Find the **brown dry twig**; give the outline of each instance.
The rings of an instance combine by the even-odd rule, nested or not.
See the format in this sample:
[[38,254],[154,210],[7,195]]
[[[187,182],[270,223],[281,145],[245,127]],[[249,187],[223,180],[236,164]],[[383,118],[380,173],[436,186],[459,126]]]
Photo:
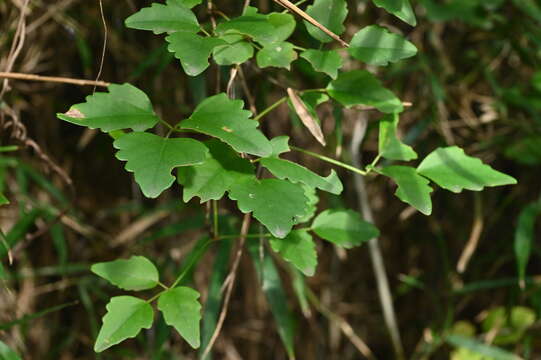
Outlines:
[[91,80],[70,78],[64,77],[44,76],[32,74],[19,73],[13,72],[0,72],[0,78],[9,79],[23,80],[28,81],[36,81],[56,83],[64,83],[77,85],[84,86],[89,86],[108,87],[111,83],[103,81],[99,81]]

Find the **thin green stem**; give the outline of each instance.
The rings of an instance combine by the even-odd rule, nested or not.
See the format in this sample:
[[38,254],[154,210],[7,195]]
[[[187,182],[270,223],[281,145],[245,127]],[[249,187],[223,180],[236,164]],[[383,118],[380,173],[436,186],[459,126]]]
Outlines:
[[212,234],[214,238],[219,238],[219,231],[218,212],[218,201],[216,200],[212,200],[213,210],[213,234]]
[[283,103],[287,101],[288,98],[287,97],[283,97],[277,101],[262,111],[255,117],[254,116],[254,120],[258,121],[263,117],[276,108]]
[[212,35],[203,28],[205,27],[200,26],[201,33],[202,31],[207,37],[211,37]]
[[[183,279],[189,272],[191,269],[197,262],[199,260],[198,257],[193,257],[192,261],[188,264],[184,270],[176,279],[170,287],[171,288],[175,288]],[[202,247],[204,249],[210,245],[213,241],[212,239],[208,239]]]
[[293,49],[301,51],[306,51],[306,48],[301,47],[299,46],[293,45]]
[[[264,233],[266,234],[248,234],[245,236],[243,237],[248,238],[252,238],[269,237],[273,237],[273,235],[269,233]],[[230,235],[223,235],[216,239],[218,241],[220,240],[233,239],[241,237],[241,235],[237,234],[232,234]]]
[[9,146],[0,146],[0,152],[11,152],[16,151],[20,148],[16,145],[11,145]]
[[333,164],[364,176],[368,174],[368,172],[357,168],[339,161],[307,150],[293,146],[290,146],[291,149],[298,151],[319,159],[326,162]]
[[168,287],[164,284],[158,281],[158,285],[162,287],[164,290],[168,290],[170,288]]

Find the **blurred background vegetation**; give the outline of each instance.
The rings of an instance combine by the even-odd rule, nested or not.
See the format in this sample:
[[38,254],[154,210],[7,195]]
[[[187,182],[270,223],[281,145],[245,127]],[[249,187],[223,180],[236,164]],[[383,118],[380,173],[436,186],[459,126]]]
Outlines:
[[[414,104],[401,117],[402,138],[424,156],[438,146],[454,144],[518,179],[518,186],[491,188],[479,193],[465,192],[458,195],[439,190],[433,194],[434,212],[427,218],[393,197],[394,185],[380,177],[367,179],[370,202],[374,210],[407,359],[497,359],[512,355],[527,359],[541,358],[541,261],[540,231],[534,220],[541,211],[541,0],[412,0],[419,24],[413,29],[365,0],[350,0],[345,40],[363,27],[377,22],[407,36],[420,50],[416,57],[378,70],[379,77],[403,100]],[[144,199],[120,161],[115,160],[110,137],[61,122],[55,116],[92,92],[92,87],[10,80],[0,98],[0,189],[11,202],[0,208],[0,228],[11,251],[0,245],[0,340],[27,359],[194,359],[198,357],[161,321],[153,329],[98,356],[91,350],[109,297],[117,291],[89,272],[90,263],[141,254],[153,259],[172,280],[200,238],[207,233],[206,208],[195,200],[183,205],[178,186],[155,200]],[[288,272],[278,266],[287,303],[293,312],[297,329],[295,347],[298,359],[362,359],[353,337],[364,340],[377,359],[395,359],[383,321],[367,246],[343,252],[320,242],[317,274],[307,279],[308,297],[299,296]],[[0,71],[92,79],[97,75],[105,35],[98,0],[29,0],[0,0]],[[178,120],[190,112],[202,99],[225,87],[230,70],[213,65],[206,73],[193,79],[185,76],[160,36],[124,28],[123,19],[151,1],[102,1],[107,28],[107,42],[101,79],[111,82],[130,82],[146,92],[164,119]],[[213,353],[216,359],[287,359],[250,257],[244,256],[226,323]],[[297,145],[350,162],[349,143],[355,114],[339,111],[329,102],[317,109],[329,144],[324,150],[311,139],[285,103],[264,120],[262,127],[269,137],[288,133]],[[324,87],[330,79],[313,71],[304,59],[297,59],[289,72],[272,68],[262,73],[252,64],[242,67],[260,111],[284,95],[286,86],[299,89]],[[210,281],[219,282],[227,272],[227,258],[215,262],[217,248],[211,248],[199,261],[191,280],[206,302]],[[346,189],[341,197],[323,196],[319,204],[357,208],[352,175],[340,171]],[[515,248],[516,238],[531,240],[532,254],[522,288],[519,283]],[[367,163],[377,154],[377,112],[367,111],[370,123],[362,150]],[[26,36],[13,66],[8,60],[23,8]],[[242,1],[215,1],[215,6],[232,17],[241,13]],[[299,46],[316,46],[300,22],[292,38]],[[328,173],[328,165],[297,155],[295,159],[320,173]],[[263,12],[282,10],[271,0],[251,1]],[[224,200],[222,217],[239,214]],[[489,356],[475,355],[471,347],[497,351]],[[210,20],[204,5],[197,10],[201,23]],[[364,66],[356,61],[346,63],[345,70]],[[347,326],[356,336],[344,336]],[[306,307],[298,299],[307,299],[312,306]],[[237,97],[245,96],[239,85]]]

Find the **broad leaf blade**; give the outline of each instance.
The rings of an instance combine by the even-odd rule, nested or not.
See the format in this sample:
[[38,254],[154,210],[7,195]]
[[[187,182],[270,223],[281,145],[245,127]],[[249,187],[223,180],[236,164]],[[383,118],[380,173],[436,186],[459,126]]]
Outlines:
[[379,154],[383,157],[390,160],[396,160],[409,161],[417,158],[417,153],[409,146],[401,142],[397,135],[397,131],[399,116],[397,113],[387,115],[380,120],[379,133]]
[[331,77],[331,78],[336,79],[338,74],[338,70],[343,66],[342,59],[338,52],[333,50],[329,51],[319,50],[314,49],[310,49],[302,52],[299,56],[305,59],[311,64],[315,71],[321,72],[325,73]]
[[268,158],[261,159],[261,164],[279,179],[288,179],[293,182],[300,182],[309,186],[338,195],[342,192],[343,186],[335,171],[331,169],[331,173],[326,177],[319,176],[310,170],[296,163],[282,159],[270,157]]
[[515,230],[514,243],[514,251],[517,262],[517,266],[520,284],[524,288],[526,272],[526,268],[530,257],[532,246],[535,236],[535,224],[536,220],[541,214],[541,203],[540,201],[527,205],[520,213],[517,226]]
[[401,200],[409,204],[421,212],[426,215],[430,215],[432,211],[432,206],[430,194],[433,190],[429,185],[429,181],[425,178],[419,175],[414,168],[405,166],[389,166],[377,171],[380,173],[393,179],[398,186],[395,195]]
[[125,20],[125,26],[134,29],[153,31],[154,34],[160,34],[166,32],[181,31],[195,33],[199,32],[199,24],[195,15],[189,8],[176,1],[168,1],[167,5],[156,3],[152,3],[150,7],[143,8],[136,13],[132,15]]
[[183,168],[178,171],[178,182],[184,186],[183,191],[183,199],[186,203],[195,196],[199,197],[201,203],[211,200],[217,200],[221,199],[234,183],[243,181],[255,176],[253,165],[247,160],[242,158],[226,144],[218,140],[212,140],[204,144],[208,147],[210,156],[202,164],[190,167]]
[[6,205],[10,203],[10,201],[3,195],[5,194],[0,193],[0,206],[2,205]]
[[108,281],[112,284],[124,290],[139,290],[150,289],[156,286],[159,281],[159,276],[158,271],[152,262],[143,256],[132,256],[131,258],[93,264],[91,270],[92,272]]
[[201,313],[200,315],[201,306],[198,301],[199,296],[198,292],[188,287],[178,287],[168,290],[161,294],[158,300],[158,308],[163,314],[166,323],[174,327],[185,340],[194,348],[198,348],[200,344],[200,327]]
[[308,211],[307,204],[308,200],[304,194],[304,190],[301,185],[294,184],[284,180],[274,179],[264,179],[262,180],[251,180],[234,184],[229,193],[230,198],[237,201],[239,210],[244,213],[253,212],[253,216],[265,226],[275,237],[284,238],[291,230],[292,226],[297,223],[297,218],[303,217]]
[[219,38],[223,40],[228,44],[216,46],[213,50],[213,58],[216,63],[220,65],[231,65],[243,63],[252,57],[254,52],[253,46],[240,35],[225,35]]
[[497,171],[485,164],[479,159],[466,155],[462,149],[452,145],[451,147],[439,148],[434,151],[425,158],[417,168],[417,172],[433,181],[441,187],[453,192],[458,193],[464,189],[478,191],[482,190],[486,186],[499,186],[504,185],[515,184],[518,182],[512,177]]
[[390,90],[386,89],[376,77],[367,71],[363,70],[355,70],[350,72],[340,73],[337,79],[329,83],[327,88],[329,95],[346,107],[350,107],[356,105],[365,105],[372,106],[384,113],[397,113],[403,111],[403,106],[401,102]]
[[176,32],[166,37],[166,41],[169,43],[168,50],[174,54],[176,58],[180,60],[182,67],[186,74],[193,76],[201,74],[209,65],[208,59],[214,48],[218,46],[228,44],[224,41],[214,37],[203,37],[194,33],[184,32]]
[[153,310],[149,303],[141,299],[130,296],[118,296],[110,299],[110,302],[106,305],[107,312],[103,318],[103,323],[95,343],[94,348],[94,352],[100,352],[129,338],[135,337],[143,328],[147,329],[151,327],[153,320]]
[[317,254],[312,236],[306,230],[296,230],[291,232],[283,239],[271,238],[270,243],[273,250],[281,255],[283,259],[289,262],[306,275],[310,276],[314,275],[317,264]]
[[281,279],[272,258],[265,252],[261,254],[258,242],[252,241],[248,243],[248,249],[253,260],[258,277],[262,281],[261,286],[275,320],[278,330],[280,336],[290,359],[295,359],[294,348],[294,338],[295,332],[293,316],[287,305],[287,297],[283,287]]
[[251,112],[243,109],[244,104],[242,100],[231,100],[223,93],[207,98],[199,104],[190,118],[183,120],[180,124],[180,128],[193,130],[216,137],[225,142],[238,152],[242,152],[264,157],[270,155],[272,148],[269,140],[257,129],[259,122],[249,119]]
[[[322,25],[334,33],[338,35],[342,34],[345,29],[343,23],[348,13],[347,4],[345,0],[316,0],[313,5],[308,6],[306,12],[309,15]],[[306,28],[309,34],[316,39],[322,42],[331,42],[333,39],[313,25],[305,21]]]
[[410,4],[409,0],[372,0],[375,5],[384,9],[398,18],[412,26],[416,26],[417,23],[415,15]]
[[0,341],[0,360],[21,360],[21,357],[13,350],[7,346],[4,342]]
[[351,41],[348,50],[351,56],[368,64],[375,65],[386,66],[390,62],[396,62],[402,59],[408,58],[416,55],[417,49],[413,44],[397,34],[393,33],[382,27],[376,25],[372,25],[362,29],[356,33]]
[[256,58],[257,64],[260,68],[271,67],[285,68],[290,70],[290,66],[291,62],[297,59],[297,54],[294,50],[293,44],[286,42],[280,42],[278,43],[271,43],[267,44],[257,53]]
[[316,217],[312,224],[312,230],[320,237],[339,246],[346,248],[351,248],[362,244],[373,238],[379,236],[379,230],[373,225],[361,219],[360,214],[351,210],[325,210]]
[[208,149],[201,143],[195,140],[186,138],[165,138],[148,133],[129,133],[114,141],[113,146],[119,150],[115,156],[120,160],[127,161],[125,168],[127,171],[134,172],[136,182],[139,184],[145,196],[152,198],[159,196],[165,189],[169,188],[174,181],[171,171],[176,167],[200,164],[204,162],[208,153]]
[[469,350],[474,353],[485,356],[491,359],[498,360],[519,360],[523,359],[515,355],[497,347],[485,344],[472,338],[462,336],[453,334],[454,335],[448,335],[445,339],[448,343],[456,347],[460,347],[465,348]]
[[143,131],[154,126],[159,120],[152,108],[152,104],[144,92],[129,84],[112,84],[108,87],[109,93],[99,92],[86,97],[86,102],[78,104],[72,106],[70,110],[64,114],[57,114],[57,117],[65,121],[92,129],[98,128],[105,132],[130,128],[136,131]]

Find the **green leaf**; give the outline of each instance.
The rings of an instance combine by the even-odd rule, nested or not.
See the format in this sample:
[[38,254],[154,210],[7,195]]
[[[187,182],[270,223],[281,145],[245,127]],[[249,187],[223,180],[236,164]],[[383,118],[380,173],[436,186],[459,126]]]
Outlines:
[[[314,4],[307,7],[306,12],[309,15],[322,25],[334,33],[338,35],[342,34],[345,29],[343,23],[348,13],[347,4],[345,0],[315,0]],[[316,39],[322,42],[329,42],[334,40],[316,27],[305,21],[306,28],[309,34]]]
[[318,236],[339,246],[346,248],[350,248],[358,246],[371,239],[379,236],[379,230],[373,225],[363,220],[358,212],[350,210],[325,210],[316,217],[312,224],[312,229]]
[[386,89],[376,77],[367,71],[363,70],[355,70],[350,72],[340,73],[337,79],[330,82],[327,88],[329,95],[346,107],[350,107],[356,105],[365,105],[372,106],[384,113],[391,113],[400,112],[404,109],[401,102],[390,90]]
[[425,178],[419,175],[414,168],[406,166],[389,166],[377,171],[380,173],[393,179],[398,186],[395,195],[401,200],[409,204],[421,212],[426,215],[430,215],[432,211],[432,206],[430,194],[433,190],[429,185],[429,181]]
[[167,32],[179,31],[197,33],[199,30],[199,24],[195,15],[189,8],[176,1],[168,1],[166,5],[157,3],[152,3],[150,7],[143,8],[139,11],[129,17],[125,21],[125,26],[134,29],[153,31],[154,34],[159,34]]
[[288,179],[293,182],[300,182],[312,187],[338,195],[342,192],[343,186],[335,171],[331,169],[331,173],[326,177],[319,176],[305,167],[293,162],[275,157],[270,157],[268,158],[261,159],[261,164],[279,179]]
[[185,340],[194,348],[198,348],[200,344],[200,327],[201,313],[200,315],[201,306],[198,300],[200,294],[196,291],[188,287],[177,287],[168,290],[161,294],[158,300],[158,308],[163,314],[166,323],[174,327]]
[[226,45],[225,41],[214,37],[203,37],[193,33],[183,32],[176,32],[166,37],[166,41],[169,43],[168,48],[169,51],[174,53],[175,57],[180,60],[182,67],[187,75],[194,76],[201,74],[209,65],[208,59],[214,48],[220,45]]
[[458,335],[453,334],[445,337],[446,341],[453,346],[467,349],[476,354],[480,354],[495,360],[521,360],[521,358],[515,355],[497,347],[485,344],[481,342],[474,339],[465,337]]
[[137,88],[129,84],[112,84],[108,86],[109,93],[99,92],[86,97],[86,102],[78,104],[72,106],[70,110],[64,114],[57,114],[58,118],[65,121],[92,129],[98,128],[105,132],[122,129],[126,129],[130,128],[136,131],[143,131],[154,126],[159,120],[152,108],[152,105],[146,94]]
[[134,172],[135,178],[145,196],[152,198],[159,196],[163,191],[171,186],[174,181],[171,171],[176,167],[200,164],[204,162],[208,153],[208,149],[201,142],[187,138],[165,138],[148,133],[130,133],[116,140],[112,145],[119,150],[115,156],[120,160],[127,161],[125,168],[127,171]]
[[199,104],[190,118],[183,120],[180,124],[180,128],[193,130],[216,137],[227,143],[238,152],[242,152],[264,157],[269,155],[273,150],[269,141],[257,128],[259,124],[257,121],[250,120],[251,112],[243,109],[244,104],[242,100],[234,100],[230,99],[223,93],[207,98]]
[[512,177],[492,169],[491,167],[482,163],[480,159],[468,156],[464,152],[461,148],[452,145],[451,147],[439,148],[434,151],[425,158],[417,168],[417,172],[433,181],[443,188],[453,192],[458,193],[464,189],[478,191],[482,190],[486,186],[499,186],[504,185],[515,184],[518,182]]
[[302,52],[300,56],[305,59],[311,64],[315,71],[321,72],[325,73],[331,77],[331,78],[336,79],[338,74],[338,70],[343,66],[342,59],[338,52],[334,50],[329,51],[310,49]]
[[271,256],[270,257],[264,248],[262,253],[257,241],[250,241],[247,246],[255,266],[258,278],[261,280],[261,288],[264,293],[276,323],[280,337],[286,349],[289,359],[295,359],[294,348],[295,325],[293,316],[288,307],[287,298],[280,276]]
[[13,350],[7,346],[4,342],[0,341],[0,360],[21,360],[21,357]]
[[229,193],[229,197],[238,202],[238,208],[244,213],[253,212],[253,216],[259,221],[277,238],[283,238],[290,232],[293,225],[297,223],[297,218],[305,215],[308,210],[307,204],[308,200],[304,194],[304,190],[301,185],[294,184],[284,180],[274,179],[270,179],[256,180],[252,179],[247,181],[233,184]]
[[387,115],[380,120],[379,127],[379,154],[383,157],[390,160],[398,160],[409,161],[417,158],[418,156],[416,152],[409,146],[401,142],[397,134],[397,130],[399,119],[399,115],[395,113]]
[[519,343],[525,332],[531,326],[536,322],[536,313],[532,309],[522,306],[515,306],[510,309],[501,306],[491,309],[488,313],[481,324],[484,333],[495,332],[496,336],[494,337],[493,342],[496,345],[510,345]]
[[202,3],[202,0],[167,0],[166,4],[167,3],[169,5],[177,5],[184,6],[191,9],[192,8]]
[[268,156],[271,157],[278,157],[280,154],[291,151],[288,144],[289,140],[289,136],[279,136],[272,139],[271,140],[272,153]]
[[297,218],[298,224],[304,223],[310,221],[314,217],[317,210],[317,205],[319,201],[319,197],[317,195],[315,188],[306,185],[302,185],[304,190],[305,195],[308,200],[307,204],[307,211],[305,215]]
[[10,201],[3,195],[5,194],[0,193],[0,206],[2,205],[6,205],[10,203]]
[[222,65],[230,65],[243,63],[252,57],[254,52],[253,46],[248,42],[243,40],[242,35],[225,35],[219,38],[223,40],[228,44],[216,46],[213,50],[213,57],[217,64]]
[[306,230],[294,230],[283,239],[270,238],[270,243],[273,250],[281,255],[284,259],[292,264],[306,275],[310,276],[314,275],[317,264],[317,254],[312,236]]
[[396,62],[400,60],[414,56],[417,52],[417,48],[410,42],[406,40],[400,35],[393,33],[382,27],[376,25],[372,25],[364,28],[357,32],[351,41],[348,50],[351,56],[368,64],[375,65],[386,66],[390,62]]
[[243,181],[251,177],[255,177],[253,165],[247,160],[242,158],[226,144],[218,140],[211,140],[205,144],[208,148],[210,153],[210,157],[206,159],[204,163],[191,167],[182,168],[178,172],[178,179],[180,184],[184,185],[183,194],[183,200],[187,202],[195,196],[199,196],[201,204],[202,203],[212,199],[217,200],[221,198],[230,188],[234,183]]
[[412,26],[416,26],[417,22],[415,16],[410,4],[409,0],[372,0],[375,5],[379,7],[384,9],[398,18]]
[[135,337],[143,328],[147,329],[151,327],[153,320],[153,310],[150,304],[143,300],[132,296],[119,296],[112,297],[106,307],[107,312],[103,318],[103,323],[95,343],[94,348],[94,352],[100,352],[129,338]]
[[159,276],[158,271],[152,262],[143,256],[132,256],[131,258],[93,264],[91,270],[92,272],[108,281],[112,284],[124,290],[142,290],[154,288],[159,283]]
[[268,20],[270,24],[274,27],[272,34],[272,42],[281,42],[287,40],[291,35],[295,29],[296,25],[296,21],[294,17],[290,14],[278,13],[269,13],[268,16]]
[[517,263],[519,278],[522,287],[524,287],[526,273],[526,269],[530,256],[533,242],[535,238],[535,225],[537,217],[541,215],[541,202],[537,201],[526,206],[520,213],[517,226],[515,230],[514,241],[514,250]]
[[256,57],[257,65],[262,68],[269,67],[281,67],[285,68],[289,70],[291,62],[297,58],[297,54],[294,50],[293,44],[286,42],[280,42],[278,43],[271,43],[266,45],[257,53]]

